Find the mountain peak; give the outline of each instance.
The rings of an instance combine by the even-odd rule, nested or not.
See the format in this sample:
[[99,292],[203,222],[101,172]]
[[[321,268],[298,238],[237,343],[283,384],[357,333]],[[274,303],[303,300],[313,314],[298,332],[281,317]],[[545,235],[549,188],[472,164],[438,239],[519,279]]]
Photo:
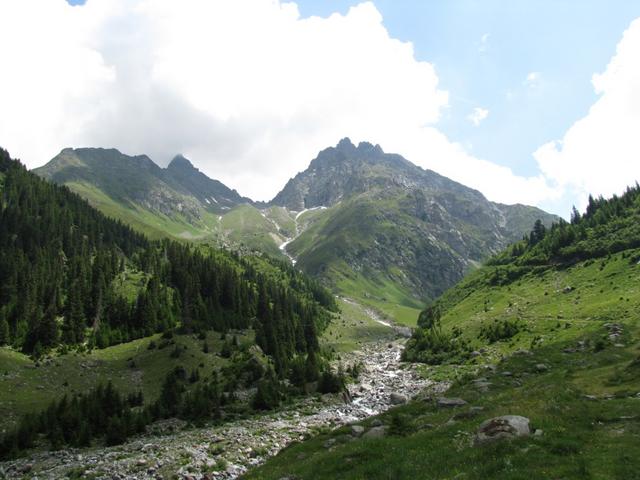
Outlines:
[[368,153],[377,154],[384,154],[384,152],[382,148],[381,148],[379,144],[374,145],[368,142],[364,141],[358,144],[357,149],[359,153],[370,154]]
[[167,168],[169,169],[180,168],[184,168],[196,170],[196,167],[192,164],[190,160],[185,157],[181,154],[177,154],[170,162]]
[[340,151],[347,152],[354,151],[356,148],[354,144],[352,142],[349,137],[344,137],[344,138],[340,140],[336,147],[336,149]]

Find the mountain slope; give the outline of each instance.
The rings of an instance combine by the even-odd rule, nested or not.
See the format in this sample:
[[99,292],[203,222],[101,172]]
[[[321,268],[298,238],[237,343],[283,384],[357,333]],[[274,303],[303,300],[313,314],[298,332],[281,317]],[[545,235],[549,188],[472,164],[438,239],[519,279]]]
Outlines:
[[[308,169],[289,181],[271,203],[293,210],[327,207],[310,227],[305,230],[287,246],[287,251],[297,259],[297,265],[309,274],[321,276],[340,289],[378,307],[390,303],[400,307],[413,307],[440,294],[460,279],[467,270],[522,236],[538,218],[548,225],[555,217],[536,208],[519,205],[510,206],[489,202],[478,192],[430,171],[421,169],[398,155],[385,154],[380,147],[365,143],[356,146],[344,138],[336,147],[323,150],[311,163]],[[409,310],[405,314],[414,317],[415,311]]]
[[[285,477],[322,479],[449,478],[523,479],[528,478],[636,478],[640,451],[637,410],[640,387],[639,337],[640,279],[640,188],[633,188],[620,198],[592,200],[585,215],[544,230],[539,224],[526,241],[517,242],[441,296],[420,316],[420,328],[408,344],[406,357],[428,363],[422,370],[426,378],[454,380],[443,401],[440,394],[431,394],[361,423],[365,432],[377,424],[383,427],[373,439],[358,437],[345,427],[289,448],[245,478],[267,480]],[[483,424],[510,436],[497,418],[507,415],[524,416],[529,422],[529,434],[509,440],[498,437],[488,442],[477,435]]]
[[192,163],[182,155],[178,155],[172,160],[164,171],[164,178],[169,182],[177,183],[198,200],[202,205],[206,205],[207,209],[212,211],[218,213],[244,203],[251,204],[253,203],[249,198],[239,196],[238,192],[227,187],[222,183],[216,180],[211,179],[194,167]]
[[304,172],[291,179],[269,205],[257,204],[201,173],[184,157],[176,156],[166,169],[159,168],[146,156],[130,157],[112,149],[65,149],[49,163],[35,172],[58,183],[65,184],[109,215],[118,218],[155,237],[170,236],[188,240],[207,241],[235,249],[258,250],[277,257],[290,256],[304,272],[320,278],[339,293],[356,298],[400,321],[411,324],[422,306],[461,278],[465,272],[525,233],[537,218],[548,224],[554,217],[534,208],[520,205],[508,206],[489,202],[479,193],[433,172],[420,168],[398,155],[384,153],[380,147],[365,143],[356,146],[345,138],[336,147],[323,150]]
[[[27,413],[14,430],[1,432],[0,458],[12,457],[42,443],[44,433],[53,450],[65,445],[88,446],[95,440],[109,444],[121,443],[130,435],[141,432],[152,421],[175,416],[202,421],[220,418],[225,409],[272,409],[284,399],[305,394],[304,383],[333,375],[322,361],[318,337],[337,309],[334,297],[317,283],[286,263],[260,255],[241,255],[203,245],[191,245],[169,240],[151,241],[122,222],[110,219],[65,187],[47,181],[29,172],[0,148],[0,364],[7,373],[0,378],[0,426],[15,422],[18,414]],[[209,357],[208,332],[213,331],[217,340],[231,332],[232,338],[219,349],[226,362]],[[75,357],[87,354],[91,361],[101,365],[85,378],[66,379],[63,375],[78,375],[79,368],[89,368]],[[173,360],[185,356],[187,345],[203,352],[189,354],[200,363],[182,360],[180,364],[194,366],[187,384],[187,371]],[[111,383],[101,384],[112,377],[136,398],[123,401]],[[57,374],[33,375],[41,360]],[[258,391],[240,398],[234,392],[254,387]],[[143,401],[133,387],[155,395]],[[51,402],[49,409],[38,414],[29,410]],[[171,345],[170,352],[139,352],[144,337],[144,350],[161,350]],[[91,350],[112,348],[109,353],[91,355]],[[50,388],[44,393],[38,382],[44,380]],[[200,383],[200,369],[210,377]],[[133,358],[145,363],[140,369]],[[77,415],[90,410],[92,415]]]

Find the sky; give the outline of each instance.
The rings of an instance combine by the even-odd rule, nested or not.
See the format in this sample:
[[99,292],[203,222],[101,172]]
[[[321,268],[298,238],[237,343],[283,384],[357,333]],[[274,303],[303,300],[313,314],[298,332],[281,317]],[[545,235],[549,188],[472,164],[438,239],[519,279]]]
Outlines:
[[430,0],[299,0],[295,2],[268,0],[3,0],[0,4],[0,62],[5,68],[0,80],[0,145],[31,168],[43,165],[65,147],[115,147],[128,154],[147,154],[160,165],[166,165],[175,154],[183,153],[204,173],[257,200],[270,200],[294,174],[305,169],[318,152],[345,137],[374,144],[478,190],[494,202],[531,204],[567,217],[572,204],[583,210],[588,194],[609,196],[640,179],[640,1],[618,0]]

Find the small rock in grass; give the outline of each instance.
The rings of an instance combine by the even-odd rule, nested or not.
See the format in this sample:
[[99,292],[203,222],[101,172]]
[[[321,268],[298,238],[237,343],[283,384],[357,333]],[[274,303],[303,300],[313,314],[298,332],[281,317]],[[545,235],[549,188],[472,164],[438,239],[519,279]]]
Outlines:
[[326,441],[323,443],[324,448],[331,448],[336,443],[336,439],[335,438],[331,438]]
[[385,436],[386,432],[386,427],[384,426],[380,426],[378,427],[374,427],[370,429],[365,433],[364,434],[362,438],[371,439],[381,438]]
[[466,401],[460,398],[439,397],[437,400],[437,406],[443,408],[447,408],[458,407],[466,405],[467,403]]
[[476,435],[475,441],[479,444],[502,439],[509,439],[526,436],[530,435],[531,431],[529,425],[529,419],[525,417],[516,415],[505,415],[487,420],[481,424]]
[[396,392],[392,392],[389,397],[389,401],[391,405],[398,405],[407,403],[408,400],[406,396],[398,393]]
[[535,368],[537,372],[545,372],[549,370],[549,368],[546,364],[540,363],[535,365]]

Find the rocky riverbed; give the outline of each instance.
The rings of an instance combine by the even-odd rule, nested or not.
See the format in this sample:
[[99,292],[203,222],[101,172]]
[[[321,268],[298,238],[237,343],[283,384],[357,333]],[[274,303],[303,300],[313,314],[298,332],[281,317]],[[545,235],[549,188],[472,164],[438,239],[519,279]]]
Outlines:
[[28,458],[0,464],[0,478],[19,478],[58,479],[83,474],[90,478],[105,479],[152,479],[167,478],[200,479],[233,479],[277,453],[289,443],[302,440],[322,428],[335,428],[379,413],[417,394],[427,387],[440,392],[447,387],[443,384],[436,385],[420,377],[413,366],[400,363],[400,353],[405,339],[399,339],[390,343],[376,342],[363,345],[361,350],[342,355],[341,362],[346,365],[360,363],[362,367],[358,382],[349,386],[349,395],[328,395],[306,399],[279,411],[208,428],[187,428],[183,422],[173,420],[152,425],[146,435],[117,447],[84,450],[68,450],[35,454]]

